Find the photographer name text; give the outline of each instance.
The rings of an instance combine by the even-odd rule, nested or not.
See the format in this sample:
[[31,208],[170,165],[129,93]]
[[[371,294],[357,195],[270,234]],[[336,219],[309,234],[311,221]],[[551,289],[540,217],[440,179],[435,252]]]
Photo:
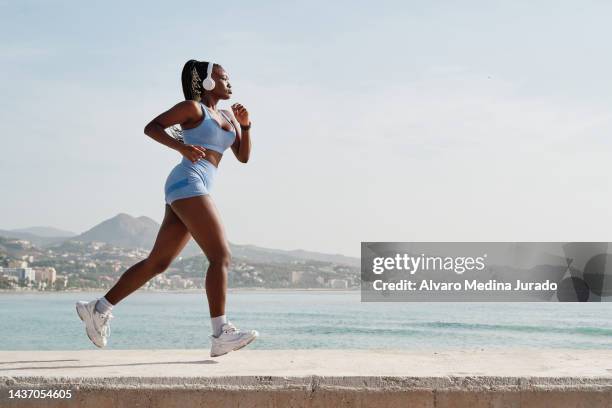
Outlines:
[[465,280],[462,282],[436,282],[432,280],[424,280],[419,281],[403,280],[392,282],[386,282],[382,280],[375,280],[372,285],[373,289],[379,291],[552,291],[557,289],[557,284],[548,280],[541,282],[524,282],[517,279],[514,286],[509,282],[500,282],[493,280],[482,282],[475,280]]

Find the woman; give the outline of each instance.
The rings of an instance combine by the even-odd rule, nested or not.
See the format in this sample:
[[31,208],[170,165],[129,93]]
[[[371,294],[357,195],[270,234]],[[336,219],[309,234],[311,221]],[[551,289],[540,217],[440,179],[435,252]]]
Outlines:
[[[231,258],[230,250],[220,218],[210,195],[218,165],[225,150],[231,146],[233,152],[240,162],[247,163],[251,149],[249,112],[239,103],[232,105],[232,111],[217,109],[217,101],[229,99],[232,93],[227,73],[219,64],[190,60],[184,66],[181,79],[185,100],[153,119],[144,129],[144,133],[156,141],[177,151],[183,156],[182,160],[170,173],[165,184],[165,215],[153,248],[147,258],[130,267],[104,297],[89,302],[79,301],[76,306],[78,315],[85,323],[87,335],[95,345],[101,348],[106,346],[110,331],[111,309],[119,302],[155,276],[164,272],[192,237],[202,249],[209,261],[205,282],[213,332],[211,336],[211,356],[215,357],[243,347],[253,341],[259,334],[254,330],[243,331],[236,328],[225,316],[225,306],[227,283],[227,272]],[[174,125],[181,125],[183,142],[169,135],[165,130]]]

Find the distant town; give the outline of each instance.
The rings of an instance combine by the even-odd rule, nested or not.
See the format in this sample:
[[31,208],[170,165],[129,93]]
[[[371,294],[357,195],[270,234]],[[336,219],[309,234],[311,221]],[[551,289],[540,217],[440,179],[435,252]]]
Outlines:
[[[71,239],[49,245],[39,246],[25,239],[0,236],[0,289],[15,291],[53,291],[104,290],[110,288],[127,268],[148,256],[149,251],[143,248],[126,248],[100,241],[87,242]],[[228,276],[229,288],[308,288],[359,289],[359,267],[333,262],[285,257],[254,261],[234,254]],[[204,279],[208,263],[207,259],[201,254],[187,257],[178,257],[165,272],[155,277],[142,287],[146,290],[169,290],[204,289]]]

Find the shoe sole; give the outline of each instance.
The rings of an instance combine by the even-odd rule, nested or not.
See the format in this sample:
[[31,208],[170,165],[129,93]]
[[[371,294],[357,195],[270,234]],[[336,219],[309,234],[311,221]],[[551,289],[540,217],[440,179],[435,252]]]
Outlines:
[[249,339],[247,342],[227,352],[220,354],[211,355],[211,357],[217,357],[222,356],[229,353],[231,351],[235,351],[239,350],[243,348],[255,340],[259,335],[257,334]]
[[99,346],[93,339],[89,332],[89,328],[85,322],[85,317],[82,315],[89,312],[85,309],[85,306],[77,302],[76,307],[75,305],[76,311],[80,319],[85,323],[86,333],[91,342],[97,347],[99,348],[103,348],[103,346]]

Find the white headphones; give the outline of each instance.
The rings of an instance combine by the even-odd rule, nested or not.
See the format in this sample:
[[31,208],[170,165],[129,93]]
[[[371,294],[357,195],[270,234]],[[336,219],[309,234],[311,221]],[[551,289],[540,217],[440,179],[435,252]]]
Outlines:
[[214,89],[215,87],[215,82],[212,78],[212,71],[214,63],[212,62],[208,62],[207,67],[207,74],[206,78],[202,81],[202,86],[204,90],[210,91]]

